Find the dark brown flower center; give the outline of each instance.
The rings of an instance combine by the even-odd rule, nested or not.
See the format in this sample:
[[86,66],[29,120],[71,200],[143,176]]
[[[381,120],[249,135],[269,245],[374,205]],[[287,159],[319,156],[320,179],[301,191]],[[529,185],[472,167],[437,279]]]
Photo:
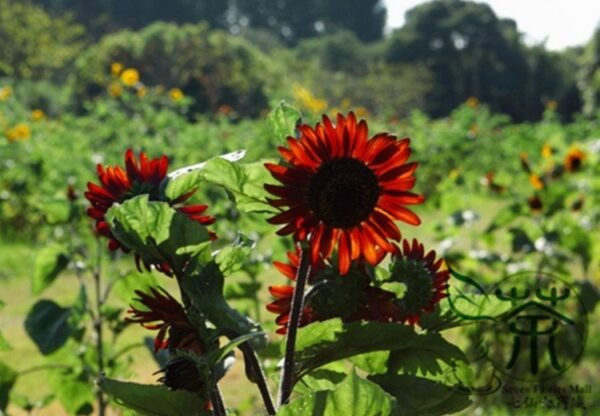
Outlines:
[[335,158],[323,164],[315,174],[310,184],[308,198],[310,207],[316,217],[330,227],[347,229],[357,225],[369,217],[377,203],[380,191],[376,175],[365,164],[358,160],[350,158]]
[[403,283],[406,287],[403,297],[396,302],[401,308],[406,315],[418,315],[429,303],[433,296],[433,276],[431,271],[424,265],[422,261],[404,258],[398,261],[393,265],[390,277],[391,281]]

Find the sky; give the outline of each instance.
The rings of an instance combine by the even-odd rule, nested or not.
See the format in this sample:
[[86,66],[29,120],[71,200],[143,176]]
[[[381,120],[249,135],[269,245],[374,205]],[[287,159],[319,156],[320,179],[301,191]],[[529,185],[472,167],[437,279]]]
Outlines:
[[[499,17],[510,18],[516,21],[520,32],[525,34],[524,40],[528,44],[537,44],[546,40],[546,48],[553,50],[559,50],[572,46],[583,45],[590,40],[595,29],[600,22],[600,0],[478,0],[481,2],[489,4]],[[417,5],[427,2],[426,0],[384,0],[388,13],[388,29],[396,28],[403,25],[405,12]]]

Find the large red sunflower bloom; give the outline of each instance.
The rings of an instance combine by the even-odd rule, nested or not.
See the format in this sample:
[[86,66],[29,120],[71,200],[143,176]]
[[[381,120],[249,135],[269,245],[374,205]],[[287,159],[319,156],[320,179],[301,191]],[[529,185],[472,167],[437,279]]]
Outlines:
[[406,289],[402,298],[394,301],[401,308],[402,319],[412,325],[420,321],[420,316],[425,312],[431,312],[439,301],[447,296],[448,281],[450,276],[449,270],[441,270],[443,263],[443,259],[436,259],[436,252],[432,250],[426,253],[423,244],[414,239],[411,245],[407,239],[403,241],[402,248],[397,247],[392,257],[392,262],[390,268],[389,281],[403,283]]
[[[106,213],[113,204],[123,202],[137,195],[148,194],[150,200],[166,200],[160,189],[160,185],[167,175],[168,167],[168,160],[166,156],[155,159],[148,159],[144,152],[140,152],[138,163],[132,150],[128,149],[125,155],[125,170],[119,166],[109,166],[105,168],[101,165],[97,164],[97,171],[100,185],[88,182],[88,190],[85,194],[91,205],[87,211],[88,216],[96,221],[95,229],[97,234],[109,238],[108,248],[112,251],[122,248],[125,252],[129,252],[113,235],[105,218]],[[209,225],[215,222],[215,217],[203,215],[207,208],[206,205],[179,206],[195,192],[191,191],[172,201],[167,201],[181,212],[187,214],[189,218],[204,225]]]
[[140,310],[131,306],[128,312],[133,316],[126,321],[138,323],[148,329],[155,330],[159,330],[155,338],[154,343],[155,351],[162,349],[168,349],[172,351],[179,349],[190,351],[200,355],[204,352],[204,346],[195,329],[188,319],[183,307],[170,295],[162,289],[158,290],[152,287],[150,295],[138,290],[134,291],[139,298],[135,300],[144,305],[149,310]]
[[[396,298],[395,294],[374,286],[364,268],[360,266],[352,267],[346,275],[340,277],[338,268],[319,260],[316,266],[312,268],[308,281],[309,288],[305,300],[300,328],[313,322],[322,321],[333,318],[340,318],[345,322],[351,322],[360,320],[389,322],[402,320],[401,310],[395,302]],[[266,307],[268,311],[278,314],[276,322],[279,327],[276,332],[280,334],[286,334],[290,315],[294,286],[284,285],[278,285],[268,287],[275,300]],[[298,254],[288,253],[289,264],[274,262],[275,267],[290,280],[295,281],[300,261]],[[383,258],[381,251],[378,255],[379,261]]]
[[387,133],[379,133],[369,139],[367,123],[363,120],[358,123],[352,111],[346,118],[339,114],[335,126],[327,116],[313,128],[308,125],[298,125],[299,138],[287,137],[288,147],[278,148],[284,160],[284,164],[266,164],[268,171],[283,185],[265,185],[266,189],[278,199],[269,199],[270,204],[278,208],[286,207],[283,212],[269,219],[269,223],[285,225],[278,231],[279,235],[293,234],[296,240],[305,240],[310,234],[311,242],[311,256],[314,264],[320,257],[329,258],[337,242],[340,274],[347,274],[352,260],[365,260],[372,265],[376,264],[378,247],[388,252],[394,251],[388,239],[398,240],[402,237],[394,220],[400,220],[413,225],[420,225],[420,218],[404,206],[423,202],[424,197],[408,191],[414,187],[415,179],[413,174],[419,164],[414,162],[406,163],[411,153],[409,138],[399,139]]

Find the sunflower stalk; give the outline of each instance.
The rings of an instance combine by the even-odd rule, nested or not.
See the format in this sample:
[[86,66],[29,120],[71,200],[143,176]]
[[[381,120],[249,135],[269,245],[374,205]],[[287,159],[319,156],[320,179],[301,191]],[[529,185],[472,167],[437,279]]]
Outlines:
[[310,257],[310,252],[307,247],[300,247],[301,255],[300,265],[297,272],[296,281],[291,304],[290,318],[287,328],[287,332],[285,352],[280,388],[279,399],[279,404],[283,405],[288,403],[296,380],[294,380],[294,362],[295,346],[298,328],[301,321],[304,301],[304,290],[311,270]]
[[276,414],[276,410],[266,379],[264,372],[261,366],[255,351],[251,344],[248,342],[244,342],[239,347],[244,356],[247,374],[249,379],[257,385],[266,409],[269,416]]
[[[98,366],[99,375],[103,375],[104,371],[104,352],[103,343],[102,308],[104,303],[101,290],[101,277],[102,249],[101,244],[99,239],[96,240],[96,264],[93,273],[96,302],[95,322],[93,326],[96,333],[96,343]],[[104,416],[106,411],[106,401],[103,392],[99,389],[97,393],[98,412],[99,416]]]

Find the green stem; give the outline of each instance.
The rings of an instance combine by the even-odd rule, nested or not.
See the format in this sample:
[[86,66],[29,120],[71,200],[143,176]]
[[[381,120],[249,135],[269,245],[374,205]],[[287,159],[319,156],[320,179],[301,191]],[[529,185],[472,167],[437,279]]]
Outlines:
[[[96,305],[96,318],[94,322],[94,329],[96,333],[96,338],[97,360],[99,374],[103,376],[104,370],[104,360],[103,337],[102,315],[101,310],[103,303],[101,288],[101,273],[102,251],[102,246],[100,241],[97,237],[96,262],[93,274],[94,282]],[[97,394],[98,412],[98,416],[104,416],[106,411],[106,403],[104,395],[102,391],[98,390]]]
[[67,365],[63,364],[42,364],[44,365],[40,365],[28,368],[24,370],[19,371],[18,376],[19,374],[19,377],[40,371],[46,370],[57,369],[65,369],[63,370],[71,369],[71,367]]
[[268,386],[265,375],[263,371],[257,356],[252,346],[249,342],[244,342],[239,347],[244,356],[247,374],[249,379],[257,385],[265,406],[268,415],[275,415],[276,413],[275,405]]
[[213,409],[214,416],[227,416],[227,412],[222,395],[217,384],[215,383],[213,391],[211,393],[210,398]]
[[298,326],[301,321],[304,298],[304,292],[310,271],[310,253],[307,247],[301,247],[301,259],[296,278],[296,283],[293,294],[291,305],[290,318],[287,327],[287,333],[284,362],[280,387],[279,405],[283,405],[288,403],[295,383],[294,370],[294,360],[295,348]]

